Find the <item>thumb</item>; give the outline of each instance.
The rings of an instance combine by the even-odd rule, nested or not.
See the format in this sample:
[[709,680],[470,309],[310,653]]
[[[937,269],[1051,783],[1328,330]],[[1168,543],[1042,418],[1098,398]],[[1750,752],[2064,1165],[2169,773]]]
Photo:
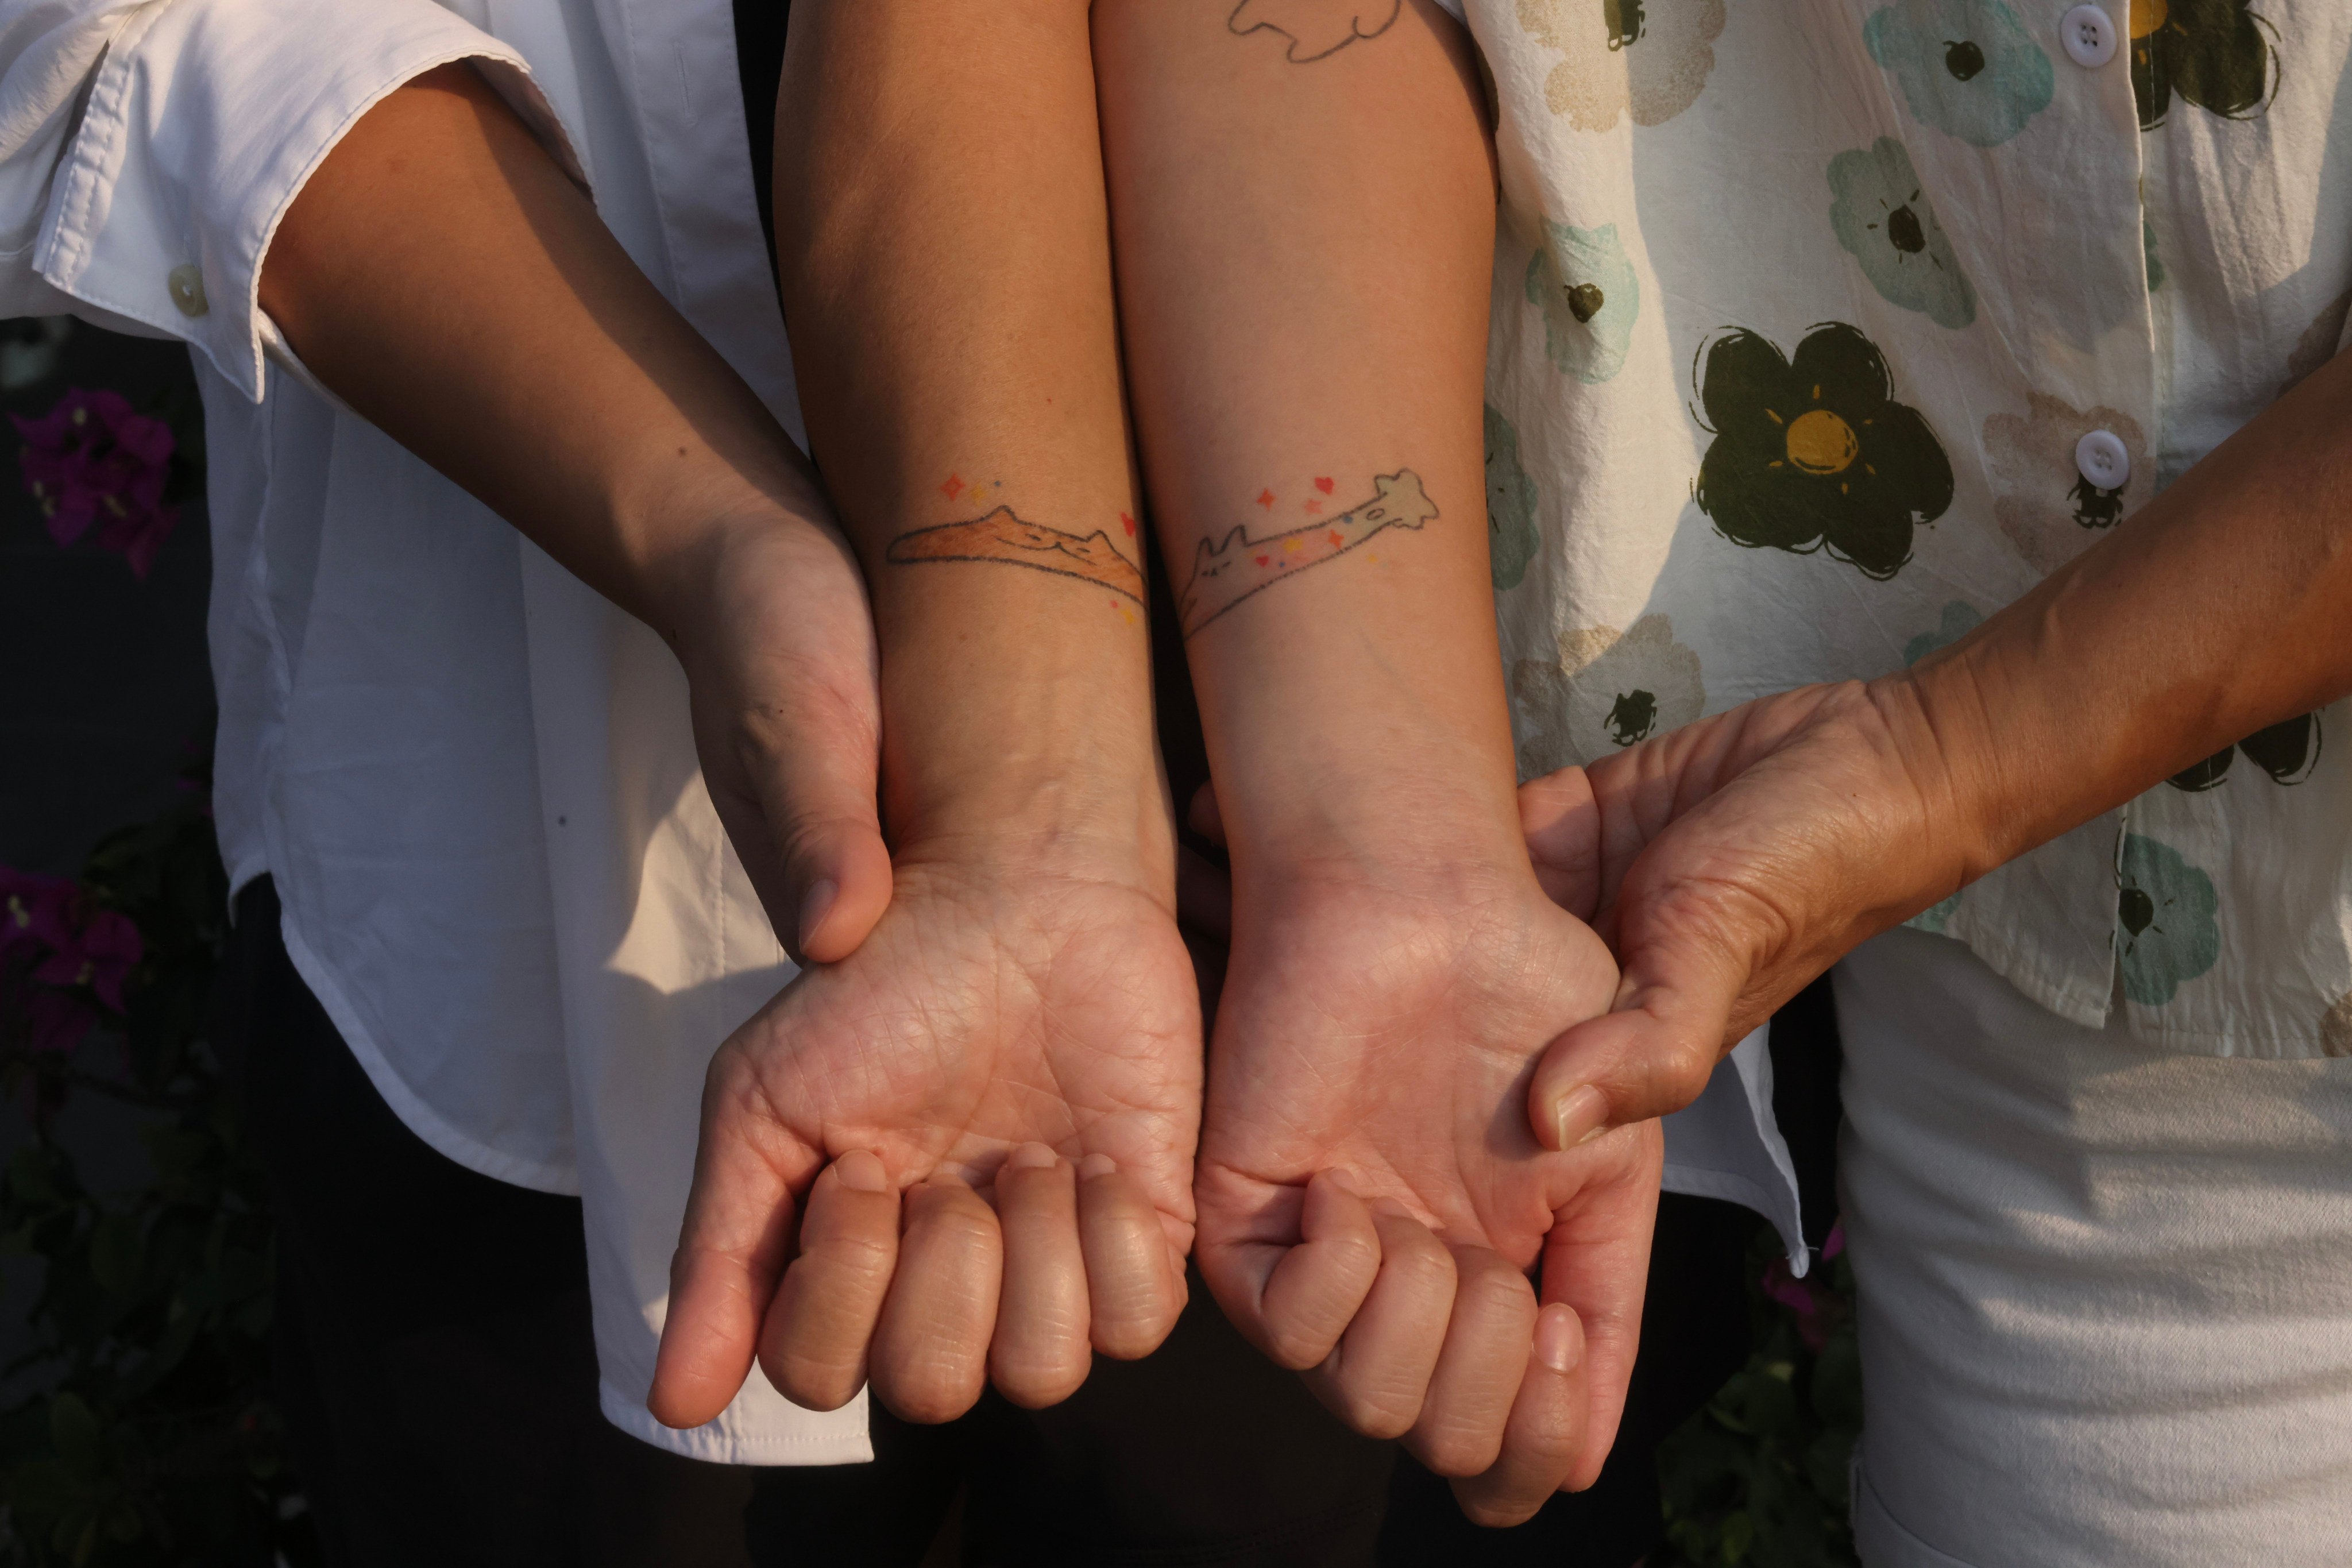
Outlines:
[[738,720],[721,767],[711,770],[713,802],[781,942],[801,963],[832,963],[846,957],[861,944],[890,901],[892,866],[880,829],[877,796],[878,757],[877,729],[866,710],[820,690],[803,690]]
[[751,1075],[730,1048],[722,1047],[709,1072],[694,1176],[671,1272],[671,1287],[646,1406],[656,1418],[673,1428],[695,1427],[717,1417],[731,1403],[751,1372],[762,1322],[784,1270],[797,1197],[813,1182],[823,1156],[781,1129],[764,1111]]
[[1549,1150],[1570,1149],[1603,1129],[1653,1119],[1682,1109],[1700,1096],[1727,1045],[1730,1022],[1757,967],[1754,947],[1733,937],[1717,913],[1696,900],[1668,915],[1636,904],[1617,906],[1621,984],[1612,1011],[1569,1028],[1551,1043],[1538,1064],[1528,1089],[1528,1113],[1535,1138]]
[[1539,884],[1555,903],[1590,924],[1594,921],[1601,900],[1601,815],[1590,778],[1581,767],[1572,766],[1530,780],[1518,787],[1518,807],[1524,838]]

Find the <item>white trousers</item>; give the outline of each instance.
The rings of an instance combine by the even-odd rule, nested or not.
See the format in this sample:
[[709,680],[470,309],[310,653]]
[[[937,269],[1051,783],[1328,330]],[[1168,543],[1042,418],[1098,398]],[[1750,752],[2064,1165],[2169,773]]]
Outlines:
[[1858,1544],[1867,1568],[2314,1567],[2352,1565],[2352,1059],[2272,1061],[2160,1055],[2120,1031],[2084,1029],[2039,1009],[1955,941],[1900,929],[1866,944],[1838,967],[1834,984],[1845,1055],[1841,1194],[1857,1283],[1865,1418],[1853,1504]]

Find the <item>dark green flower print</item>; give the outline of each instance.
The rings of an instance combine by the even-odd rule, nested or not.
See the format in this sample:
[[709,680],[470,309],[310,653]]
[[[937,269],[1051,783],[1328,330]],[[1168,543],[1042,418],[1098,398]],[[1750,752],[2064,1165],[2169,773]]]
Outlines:
[[2321,750],[2321,730],[2316,713],[2308,713],[2261,730],[2171,777],[2168,782],[2184,792],[2198,793],[2216,787],[2228,776],[2234,755],[2241,753],[2282,786],[2303,783],[2315,767]]
[[1890,578],[1909,560],[1914,527],[1939,518],[1951,502],[1955,479],[1947,455],[1917,411],[1892,400],[1891,374],[1878,349],[1853,326],[1832,321],[1814,328],[1789,359],[1768,339],[1733,328],[1706,349],[1699,394],[1706,423],[1714,434],[1694,489],[1695,500],[1724,536],[1737,544],[1808,553],[1822,548],[1875,579]]
[[1896,139],[1882,137],[1870,149],[1842,152],[1828,165],[1828,181],[1834,197],[1829,215],[1839,245],[1856,258],[1879,295],[1900,308],[1921,312],[1941,326],[1957,329],[1969,325],[1976,317],[1975,293],[1924,194],[1906,147]]
[[1915,665],[1930,653],[1957,642],[1982,623],[1983,616],[1964,601],[1954,600],[1942,606],[1938,626],[1935,630],[1922,633],[1909,639],[1904,649],[1904,663],[1906,668]]
[[1497,592],[1518,586],[1540,543],[1536,521],[1538,489],[1520,462],[1517,432],[1506,417],[1491,405],[1485,407],[1485,441],[1487,512],[1492,583]]
[[2139,835],[2126,833],[2121,859],[2116,941],[2126,996],[2140,1005],[2158,1006],[2169,1002],[2179,985],[2210,971],[2219,956],[2218,899],[2210,878],[2167,845]]
[[2264,109],[2275,86],[2275,58],[2262,18],[2249,11],[2249,0],[2131,0],[2131,75],[2142,131],[2163,125],[2175,95],[2223,118],[2246,119]]
[[2015,10],[2002,0],[1899,0],[1868,17],[1863,37],[1874,58],[1894,76],[1914,117],[1977,147],[1991,147],[2014,137],[2053,98],[2055,79],[2052,59],[2032,38]]
[[1590,229],[1545,221],[1546,242],[1531,258],[1523,287],[1528,300],[1541,308],[1546,325],[1546,355],[1559,371],[1587,384],[1601,384],[1616,375],[1625,362],[1639,306],[1639,281],[1612,223]]

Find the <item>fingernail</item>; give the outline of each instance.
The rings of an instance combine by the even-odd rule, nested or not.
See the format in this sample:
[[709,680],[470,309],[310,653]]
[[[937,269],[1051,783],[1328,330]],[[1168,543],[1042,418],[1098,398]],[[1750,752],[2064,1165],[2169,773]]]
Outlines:
[[1581,1337],[1572,1310],[1562,1304],[1555,1303],[1544,1308],[1539,1315],[1535,1335],[1534,1352],[1538,1361],[1553,1373],[1565,1375],[1575,1369],[1581,1349]]
[[1329,1185],[1351,1196],[1360,1196],[1360,1189],[1351,1175],[1344,1170],[1331,1169],[1321,1173],[1322,1179]]
[[1572,1149],[1606,1125],[1609,1110],[1607,1097],[1596,1085],[1586,1084],[1579,1087],[1560,1099],[1554,1109],[1552,1149],[1559,1151]]
[[834,1165],[835,1176],[842,1185],[854,1191],[874,1194],[888,1191],[887,1172],[878,1156],[869,1151],[854,1150],[838,1157]]
[[1372,1202],[1370,1206],[1372,1213],[1385,1217],[1409,1219],[1412,1217],[1410,1209],[1396,1199],[1384,1197]]
[[1114,1173],[1118,1168],[1115,1161],[1108,1155],[1098,1152],[1087,1154],[1078,1166],[1080,1179],[1092,1180]]
[[797,944],[804,953],[814,934],[829,910],[838,893],[837,884],[830,879],[822,879],[810,886],[803,895],[798,916]]
[[1051,1147],[1042,1142],[1031,1142],[1016,1147],[1008,1158],[1007,1164],[1012,1169],[1032,1169],[1051,1167],[1058,1162],[1058,1156]]

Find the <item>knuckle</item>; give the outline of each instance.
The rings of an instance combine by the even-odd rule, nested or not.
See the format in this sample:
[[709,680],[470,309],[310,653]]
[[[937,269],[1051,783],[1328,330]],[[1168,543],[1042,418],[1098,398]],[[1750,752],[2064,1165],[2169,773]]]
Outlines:
[[862,1368],[827,1359],[788,1353],[768,1371],[779,1392],[793,1403],[808,1409],[822,1412],[835,1410],[849,1403],[863,1384]]
[[1696,1051],[1680,1050],[1660,1068],[1656,1078],[1656,1087],[1665,1102],[1662,1110],[1680,1109],[1697,1100],[1706,1088],[1714,1068],[1713,1060],[1703,1060]]
[[931,1244],[981,1249],[1001,1246],[1001,1230],[995,1215],[977,1195],[960,1190],[928,1189],[919,1191],[915,1201],[919,1207],[908,1229],[919,1228]]
[[992,1380],[999,1392],[1012,1404],[1025,1409],[1040,1409],[1054,1405],[1071,1396],[1085,1381],[1088,1370],[1084,1363],[1050,1356],[1015,1355],[1003,1358],[992,1371]]
[[1343,1390],[1339,1415],[1351,1428],[1365,1436],[1384,1441],[1401,1438],[1412,1431],[1420,1415],[1419,1402],[1392,1389]]
[[1319,1335],[1299,1325],[1269,1323],[1266,1327],[1266,1352],[1279,1366],[1295,1373],[1306,1373],[1322,1364],[1329,1356],[1337,1339],[1336,1334]]
[[887,1279],[895,1270],[897,1247],[895,1237],[836,1233],[809,1246],[803,1256],[834,1278],[834,1289],[846,1283]]
[[1481,1321],[1523,1313],[1532,1319],[1536,1307],[1534,1289],[1528,1279],[1499,1258],[1466,1270],[1457,1289],[1457,1313],[1470,1314]]
[[919,1425],[940,1425],[959,1417],[976,1402],[977,1394],[931,1378],[903,1378],[886,1381],[875,1378],[876,1391],[891,1412],[904,1421]]
[[1423,1426],[1422,1437],[1413,1445],[1423,1464],[1434,1473],[1454,1479],[1481,1475],[1494,1465],[1500,1454],[1500,1434],[1480,1431],[1461,1424],[1451,1422]]
[[1096,1349],[1112,1359],[1130,1361],[1144,1358],[1158,1348],[1172,1327],[1172,1319],[1164,1319],[1157,1315],[1108,1316],[1098,1314],[1092,1326],[1091,1342]]
[[1457,1502],[1465,1515],[1475,1524],[1486,1528],[1504,1528],[1524,1523],[1539,1511],[1542,1500],[1460,1487],[1455,1488]]
[[1353,1230],[1309,1244],[1320,1268],[1343,1279],[1368,1281],[1380,1270],[1383,1252],[1376,1232]]
[[1398,1270],[1399,1282],[1419,1292],[1452,1294],[1457,1282],[1457,1268],[1452,1255],[1425,1232],[1403,1248],[1391,1253],[1386,1266]]

